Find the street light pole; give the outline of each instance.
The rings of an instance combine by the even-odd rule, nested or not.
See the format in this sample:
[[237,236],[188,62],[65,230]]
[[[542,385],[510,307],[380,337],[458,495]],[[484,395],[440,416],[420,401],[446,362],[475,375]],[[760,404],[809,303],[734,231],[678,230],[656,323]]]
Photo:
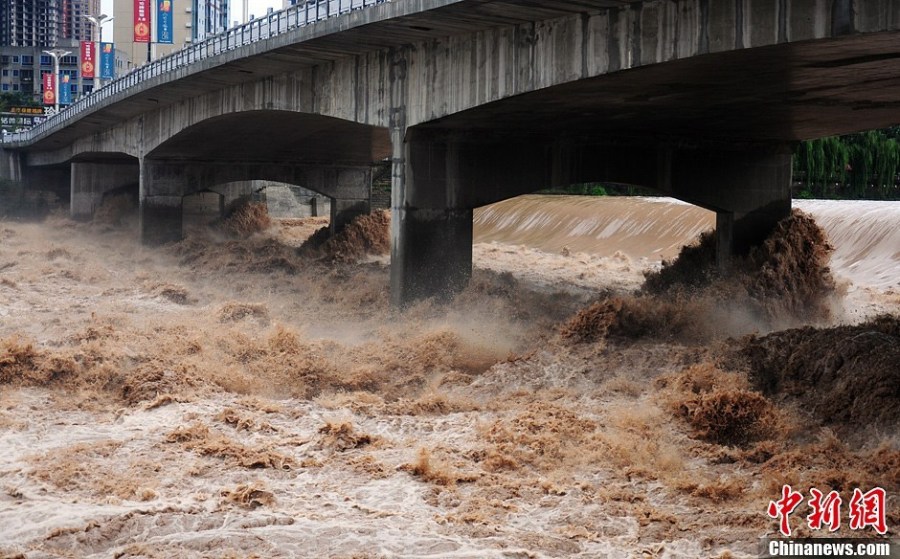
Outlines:
[[44,50],[43,52],[48,54],[53,58],[54,78],[54,93],[55,103],[54,107],[57,114],[59,111],[59,58],[71,54],[71,51],[66,51],[62,49],[54,49],[50,50]]
[[98,46],[95,51],[95,55],[97,58],[95,65],[96,70],[94,80],[96,85],[95,90],[99,90],[102,86],[102,80],[101,76],[102,66],[100,62],[102,58],[103,28],[104,21],[111,21],[115,18],[108,16],[105,14],[100,14],[96,16],[92,15],[85,15],[83,16],[94,24],[98,28],[99,38]]

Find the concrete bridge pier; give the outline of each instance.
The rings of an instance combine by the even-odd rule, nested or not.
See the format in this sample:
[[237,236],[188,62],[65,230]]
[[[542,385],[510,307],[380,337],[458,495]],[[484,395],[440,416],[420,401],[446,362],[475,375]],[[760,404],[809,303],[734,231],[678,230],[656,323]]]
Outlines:
[[371,197],[372,169],[368,166],[340,166],[334,167],[314,166],[302,171],[293,183],[329,197],[330,201],[330,231],[332,235],[340,231],[357,216],[371,213]]
[[357,216],[369,214],[371,210],[370,199],[368,198],[355,199],[345,198],[330,198],[330,232],[333,235],[340,231]]
[[71,169],[70,215],[75,220],[90,220],[100,206],[106,193],[120,188],[138,185],[140,180],[140,166],[136,162],[98,163],[72,162]]
[[34,167],[23,166],[22,171],[21,182],[25,188],[19,211],[23,215],[31,217],[41,217],[47,214],[52,209],[63,207],[68,203],[71,182],[69,165],[56,165],[58,166]]
[[467,286],[472,272],[473,210],[465,204],[462,182],[452,169],[458,162],[458,150],[450,141],[410,129],[405,142],[395,142],[392,184],[392,209],[391,298],[394,306],[403,307],[417,300],[433,296],[444,301]]
[[22,171],[21,156],[19,152],[0,148],[0,180],[11,181],[18,181],[22,180]]
[[157,162],[142,157],[140,164],[140,231],[142,244],[153,246],[182,240],[183,209],[182,202],[184,190],[184,172],[175,165]]
[[788,145],[771,146],[751,146],[738,150],[681,150],[672,157],[671,151],[667,154],[669,173],[668,187],[662,189],[673,196],[716,212],[717,260],[720,267],[727,268],[735,255],[746,255],[753,247],[762,243],[774,229],[777,223],[791,214],[792,155]]

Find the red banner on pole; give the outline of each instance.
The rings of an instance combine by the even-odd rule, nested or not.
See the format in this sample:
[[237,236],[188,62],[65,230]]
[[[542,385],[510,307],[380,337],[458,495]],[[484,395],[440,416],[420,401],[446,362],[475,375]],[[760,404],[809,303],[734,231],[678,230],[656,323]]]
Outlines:
[[151,17],[150,0],[134,0],[134,42],[140,42],[149,43],[151,39]]
[[42,75],[43,89],[43,103],[46,105],[55,105],[56,101],[55,80],[53,73],[45,73]]
[[80,45],[81,49],[81,74],[83,78],[95,78],[95,73],[96,62],[95,53],[95,44],[91,41],[81,41]]

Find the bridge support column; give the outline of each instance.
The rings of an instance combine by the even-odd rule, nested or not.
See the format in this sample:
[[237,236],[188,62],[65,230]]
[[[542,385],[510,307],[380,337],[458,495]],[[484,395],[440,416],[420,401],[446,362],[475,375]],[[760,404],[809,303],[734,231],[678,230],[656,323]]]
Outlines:
[[4,149],[0,148],[0,180],[11,181],[22,181],[21,157],[19,152]]
[[340,231],[355,218],[360,215],[365,215],[370,213],[370,199],[357,199],[331,198],[330,203],[330,232],[333,235]]
[[3,212],[28,218],[41,218],[51,211],[67,204],[70,190],[70,170],[68,166],[29,167],[21,160],[17,166],[19,170],[11,169],[12,173],[18,173],[18,177],[7,193],[6,201],[0,201],[0,205],[4,206]]
[[392,206],[391,299],[395,306],[404,307],[418,300],[431,297],[446,301],[467,286],[472,273],[473,209],[462,204],[462,183],[453,171],[457,164],[458,151],[447,140],[433,139],[409,130],[406,142],[394,146],[395,153],[392,180]]
[[788,146],[749,147],[740,151],[682,150],[672,155],[670,171],[670,194],[676,197],[716,212],[717,259],[721,267],[728,267],[733,256],[747,254],[751,248],[762,243],[780,221],[791,214],[791,153]]
[[140,177],[139,165],[132,163],[71,163],[70,217],[77,220],[90,220],[103,201],[103,197],[107,192],[132,185],[137,190]]
[[397,224],[392,223],[391,293],[393,305],[403,307],[421,299],[432,297],[445,301],[464,289],[470,280],[472,272],[473,214],[472,209],[459,209],[453,208],[439,209],[406,207],[402,208],[393,208],[392,215]]
[[[330,200],[330,231],[332,235],[340,231],[356,216],[371,213],[371,193],[372,171],[370,167],[323,167],[309,170],[304,187],[328,196]],[[317,206],[316,211],[320,211]]]
[[182,202],[184,185],[184,173],[180,166],[172,164],[164,164],[142,159],[140,165],[140,227],[142,244],[153,246],[181,240],[183,236],[182,226],[183,222]]

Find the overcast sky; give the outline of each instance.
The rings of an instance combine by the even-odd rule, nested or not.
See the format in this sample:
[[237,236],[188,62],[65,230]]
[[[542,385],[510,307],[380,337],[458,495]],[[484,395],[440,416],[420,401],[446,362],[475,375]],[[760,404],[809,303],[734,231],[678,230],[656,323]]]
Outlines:
[[[283,7],[281,0],[249,0],[249,13],[257,17],[264,15],[269,7],[279,10]],[[243,0],[230,0],[231,13],[229,19],[230,23],[241,18],[243,4]],[[102,12],[108,15],[112,15],[113,11],[113,0],[101,0],[101,8]],[[112,22],[104,26],[104,39],[113,35]],[[189,2],[192,0],[172,0],[176,5],[180,2]],[[120,2],[134,0],[114,0]]]

